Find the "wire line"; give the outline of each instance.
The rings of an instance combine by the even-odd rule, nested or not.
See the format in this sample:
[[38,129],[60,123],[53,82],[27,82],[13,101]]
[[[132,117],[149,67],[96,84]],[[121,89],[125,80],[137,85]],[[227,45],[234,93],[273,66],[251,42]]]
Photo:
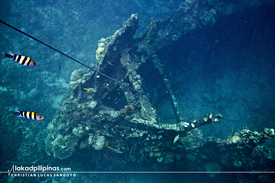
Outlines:
[[128,86],[128,85],[116,80],[116,79],[113,78],[101,72],[100,71],[93,68],[85,64],[70,56],[49,45],[38,39],[28,34],[5,22],[0,19],[0,22],[9,27],[17,31],[34,40],[42,44],[59,53],[80,64],[98,73],[103,76],[104,76],[109,79],[121,84],[126,85],[124,86]]

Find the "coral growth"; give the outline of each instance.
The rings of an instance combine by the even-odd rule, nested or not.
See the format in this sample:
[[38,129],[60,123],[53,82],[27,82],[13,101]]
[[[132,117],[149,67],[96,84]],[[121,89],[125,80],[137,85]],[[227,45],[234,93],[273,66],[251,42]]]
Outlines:
[[58,158],[61,159],[65,159],[71,156],[75,150],[75,146],[77,145],[77,138],[73,136],[69,135],[64,136],[62,135],[58,135],[52,143],[52,147],[53,155]]

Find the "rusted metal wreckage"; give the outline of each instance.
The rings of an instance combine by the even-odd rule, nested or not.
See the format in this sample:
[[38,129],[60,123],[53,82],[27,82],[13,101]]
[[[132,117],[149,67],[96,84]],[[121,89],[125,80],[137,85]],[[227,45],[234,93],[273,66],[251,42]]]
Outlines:
[[[274,130],[266,128],[264,132],[253,132],[247,129],[224,140],[210,138],[203,138],[198,127],[218,121],[223,117],[219,114],[209,114],[187,123],[183,120],[176,97],[170,87],[169,81],[164,72],[156,51],[170,44],[185,33],[194,29],[192,24],[201,25],[202,21],[187,22],[182,17],[186,10],[183,8],[176,11],[170,18],[163,22],[152,21],[144,35],[138,38],[133,38],[138,26],[138,15],[134,14],[113,36],[101,39],[98,44],[97,57],[98,63],[94,68],[100,72],[76,70],[72,73],[70,83],[72,94],[64,102],[47,129],[49,134],[46,140],[47,152],[58,158],[63,159],[71,157],[78,147],[101,151],[114,151],[114,155],[119,156],[123,153],[125,158],[131,161],[142,161],[150,157],[155,157],[159,163],[169,164],[176,159],[176,154],[181,154],[181,157],[192,158],[188,151],[201,148],[203,152],[211,154],[211,146],[233,146],[237,148],[247,149],[252,151],[259,143],[274,136]],[[158,113],[157,109],[160,102],[165,97],[170,99],[175,117],[175,124],[167,124]],[[148,96],[150,92],[154,94]]]

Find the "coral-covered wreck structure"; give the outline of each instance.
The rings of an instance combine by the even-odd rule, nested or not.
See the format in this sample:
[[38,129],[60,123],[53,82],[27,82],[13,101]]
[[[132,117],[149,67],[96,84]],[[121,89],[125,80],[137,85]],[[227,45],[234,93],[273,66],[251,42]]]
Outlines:
[[[48,126],[48,135],[45,141],[48,153],[60,159],[70,158],[77,151],[84,150],[91,154],[101,152],[100,154],[112,153],[113,161],[122,166],[130,162],[142,163],[156,161],[164,166],[173,163],[177,170],[197,170],[198,166],[192,166],[202,161],[209,162],[199,170],[206,170],[221,171],[221,164],[227,170],[251,170],[251,161],[259,165],[255,170],[266,170],[270,168],[267,161],[274,161],[274,149],[263,146],[264,140],[274,137],[274,129],[265,128],[263,132],[252,131],[245,129],[223,140],[210,137],[203,137],[199,127],[217,122],[222,118],[221,114],[208,114],[192,121],[184,121],[175,96],[170,86],[169,80],[163,71],[163,67],[156,52],[170,44],[175,44],[178,38],[200,26],[214,23],[217,12],[210,8],[198,10],[198,1],[187,1],[169,18],[163,22],[153,21],[149,24],[146,32],[140,38],[133,38],[138,26],[138,14],[133,14],[123,27],[115,32],[113,36],[99,40],[96,55],[98,63],[90,72],[81,69],[75,70],[71,76],[70,85],[72,93],[64,102],[62,106],[57,112],[53,120]],[[158,107],[162,104],[162,100],[170,100],[175,118],[175,124],[167,123],[158,112]],[[96,161],[99,169],[104,162]],[[188,163],[189,166],[181,166]]]

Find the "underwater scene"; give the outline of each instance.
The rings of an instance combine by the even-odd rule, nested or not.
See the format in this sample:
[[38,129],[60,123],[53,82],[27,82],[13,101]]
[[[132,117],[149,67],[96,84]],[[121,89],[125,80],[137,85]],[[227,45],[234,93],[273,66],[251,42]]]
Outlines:
[[200,182],[239,183],[270,183],[275,182],[275,92],[275,1],[271,0],[133,0],[34,0],[1,0],[0,29],[1,48],[0,77],[0,115],[1,119],[0,134],[0,182],[18,183],[25,182],[63,183],[71,182],[94,183],[154,183],[179,182],[196,183]]

